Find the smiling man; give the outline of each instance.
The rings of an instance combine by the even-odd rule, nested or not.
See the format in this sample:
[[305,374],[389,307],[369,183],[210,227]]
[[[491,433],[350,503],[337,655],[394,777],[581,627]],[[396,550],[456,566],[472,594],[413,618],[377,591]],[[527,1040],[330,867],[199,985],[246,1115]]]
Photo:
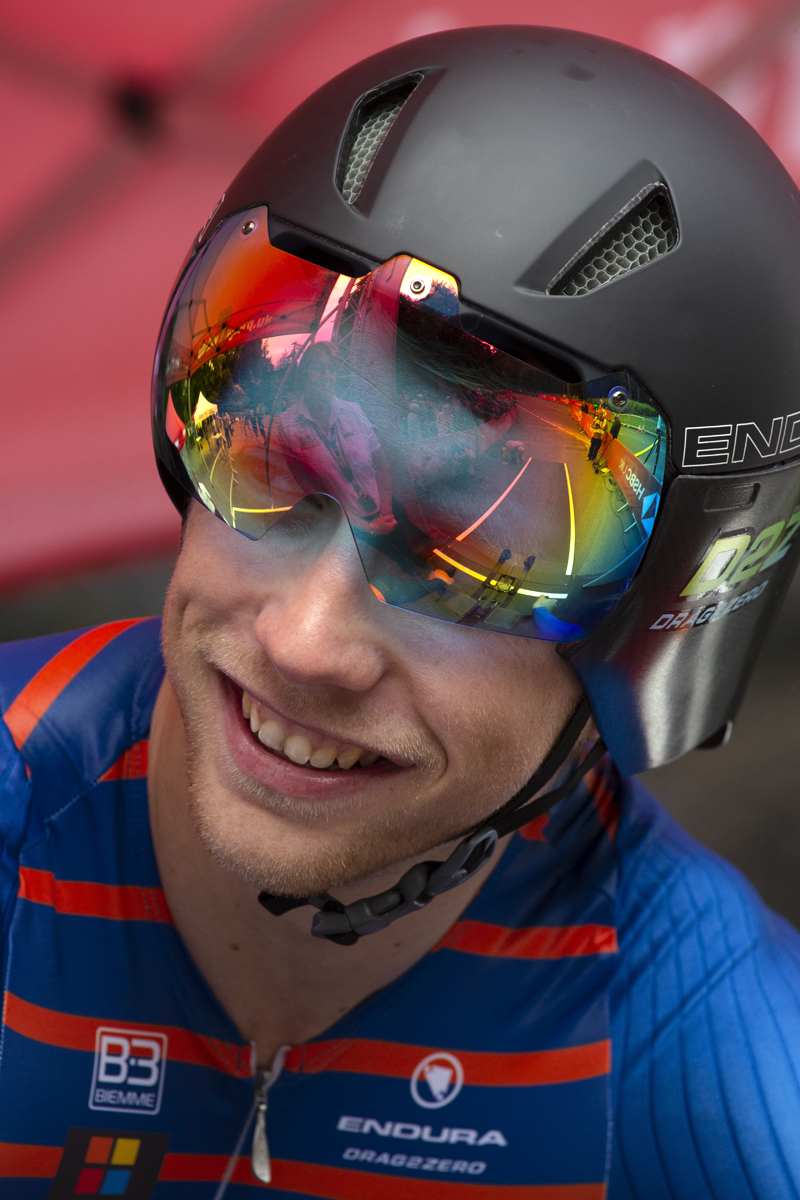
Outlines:
[[731,869],[688,839],[629,775],[726,739],[760,642],[797,563],[800,496],[798,209],[795,185],[749,127],[717,98],[666,65],[599,38],[541,28],[501,27],[436,34],[378,54],[331,81],[284,121],[238,176],[197,238],[170,300],[156,352],[152,421],[159,472],[184,521],[181,552],[161,622],[135,620],[3,648],[0,658],[0,867],[4,999],[0,1065],[0,1177],[11,1200],[102,1195],[223,1200],[269,1187],[275,1196],[456,1200],[794,1197],[800,1192],[800,942]]

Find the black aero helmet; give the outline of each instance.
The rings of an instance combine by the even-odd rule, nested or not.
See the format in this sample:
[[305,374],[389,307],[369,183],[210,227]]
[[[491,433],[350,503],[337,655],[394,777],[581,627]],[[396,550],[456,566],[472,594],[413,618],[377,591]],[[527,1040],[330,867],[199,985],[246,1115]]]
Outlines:
[[[404,43],[362,61],[324,85],[283,121],[237,176],[197,240],[166,317],[155,368],[154,433],[161,478],[180,507],[191,494],[248,537],[258,537],[302,496],[319,490],[335,497],[347,512],[372,589],[381,600],[465,625],[554,641],[581,680],[603,738],[624,772],[638,772],[720,739],[734,717],[759,646],[796,565],[800,510],[800,236],[797,188],[767,146],[729,106],[695,81],[648,55],[594,36],[548,28],[505,26],[448,31]],[[351,441],[319,433],[321,459],[302,459],[310,424],[323,425],[315,404]]]

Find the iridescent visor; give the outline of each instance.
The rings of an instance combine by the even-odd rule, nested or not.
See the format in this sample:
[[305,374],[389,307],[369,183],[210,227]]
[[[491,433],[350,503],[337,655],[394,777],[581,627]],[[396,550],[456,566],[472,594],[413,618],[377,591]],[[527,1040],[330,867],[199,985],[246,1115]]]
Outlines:
[[334,498],[347,514],[371,589],[386,603],[447,621],[552,641],[575,641],[595,629],[627,589],[649,539],[659,502],[666,458],[666,427],[653,403],[633,377],[623,373],[587,380],[558,378],[534,350],[505,351],[469,332],[471,315],[452,276],[403,254],[358,279],[324,269],[270,245],[266,208],[260,207],[229,218],[192,263],[180,285],[166,322],[156,365],[155,400],[156,445],[161,461],[197,499],[234,529],[256,540],[305,496],[322,493]]

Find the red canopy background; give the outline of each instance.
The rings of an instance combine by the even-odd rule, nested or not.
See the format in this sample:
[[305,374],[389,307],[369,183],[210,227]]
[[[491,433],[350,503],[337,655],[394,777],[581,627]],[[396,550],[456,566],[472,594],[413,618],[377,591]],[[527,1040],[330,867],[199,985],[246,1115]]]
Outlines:
[[0,155],[0,329],[2,333],[0,479],[0,590],[69,571],[157,552],[176,545],[178,520],[160,487],[150,451],[148,423],[149,370],[160,317],[173,279],[192,238],[236,170],[274,125],[311,90],[351,63],[395,41],[444,28],[502,22],[560,25],[614,37],[665,58],[712,85],[761,131],[794,175],[800,178],[800,17],[797,5],[760,0],[605,0],[519,0],[376,3],[364,0],[137,0],[5,0],[0,18]]

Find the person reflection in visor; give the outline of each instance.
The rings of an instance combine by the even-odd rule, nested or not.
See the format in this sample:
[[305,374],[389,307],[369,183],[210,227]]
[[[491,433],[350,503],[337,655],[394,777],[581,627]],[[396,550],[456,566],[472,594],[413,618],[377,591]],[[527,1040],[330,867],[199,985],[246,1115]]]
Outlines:
[[329,343],[312,343],[304,352],[295,369],[294,389],[297,399],[276,421],[272,436],[278,439],[293,474],[306,492],[327,491],[341,502],[352,520],[362,528],[376,534],[388,534],[397,525],[392,510],[392,485],[389,464],[372,426],[360,406],[337,395],[337,359]]

